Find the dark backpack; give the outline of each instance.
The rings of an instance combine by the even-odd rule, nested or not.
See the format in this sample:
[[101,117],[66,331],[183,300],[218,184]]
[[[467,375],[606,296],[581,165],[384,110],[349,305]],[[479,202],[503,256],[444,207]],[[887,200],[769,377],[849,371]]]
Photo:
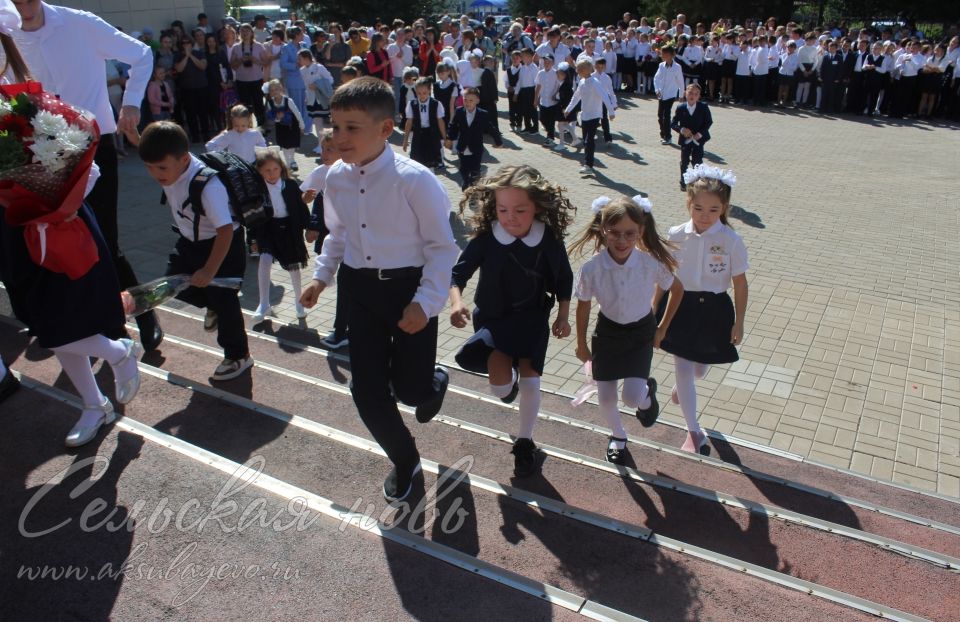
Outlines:
[[202,193],[206,183],[215,177],[219,179],[226,189],[235,220],[248,228],[256,228],[273,218],[274,211],[265,182],[255,167],[236,155],[225,151],[215,151],[200,154],[196,156],[206,166],[198,172],[190,182],[188,194],[188,202],[194,213],[194,241],[199,239],[199,220],[204,212],[202,204]]

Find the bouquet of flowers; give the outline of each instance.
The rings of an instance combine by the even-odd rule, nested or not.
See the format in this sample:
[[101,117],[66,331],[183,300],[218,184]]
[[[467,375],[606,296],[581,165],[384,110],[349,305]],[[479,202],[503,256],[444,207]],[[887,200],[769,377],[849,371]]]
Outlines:
[[99,138],[99,129],[91,114],[65,103],[43,90],[39,82],[0,86],[0,205],[4,206],[7,225],[24,227],[24,236],[31,259],[37,264],[53,272],[62,273],[75,280],[85,275],[99,260],[98,250],[90,230],[76,214],[81,206]]
[[[159,306],[190,287],[191,274],[182,274],[159,278],[150,282],[133,287],[121,293],[121,297],[125,314],[130,318],[140,315]],[[209,285],[223,288],[240,289],[242,282],[241,278],[214,278]]]

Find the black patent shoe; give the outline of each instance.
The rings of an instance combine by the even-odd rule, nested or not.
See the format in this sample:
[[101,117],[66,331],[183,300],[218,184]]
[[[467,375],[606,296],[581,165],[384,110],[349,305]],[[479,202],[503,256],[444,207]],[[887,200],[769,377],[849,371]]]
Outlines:
[[514,444],[511,452],[514,456],[515,460],[514,475],[517,477],[527,477],[536,473],[538,465],[537,462],[538,449],[532,440],[528,438],[518,438]]
[[[613,464],[621,466],[625,464],[626,458],[626,448],[620,449],[616,448],[609,444],[606,453],[606,460]],[[616,441],[626,443],[628,439],[610,436],[608,441]]]
[[652,377],[647,380],[649,398],[651,403],[649,407],[645,409],[637,409],[636,416],[644,427],[652,427],[657,420],[660,413],[660,407],[656,395],[657,385],[657,381]]
[[20,382],[12,373],[10,369],[8,368],[5,375],[1,381],[0,379],[0,404],[16,392],[20,387]]

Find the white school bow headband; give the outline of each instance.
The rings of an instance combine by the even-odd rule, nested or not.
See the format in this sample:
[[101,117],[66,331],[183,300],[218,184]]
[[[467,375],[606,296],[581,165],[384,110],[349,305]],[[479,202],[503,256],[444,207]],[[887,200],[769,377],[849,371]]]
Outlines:
[[11,0],[0,0],[0,33],[11,35],[15,31],[21,29],[22,25],[21,16]]
[[[630,199],[647,214],[652,213],[652,202],[641,195],[636,195]],[[612,199],[606,196],[601,196],[594,200],[591,205],[591,209],[594,214],[599,214],[606,205],[610,203]]]
[[732,189],[736,183],[737,179],[732,170],[725,170],[703,164],[699,164],[685,171],[683,176],[685,184],[689,185],[702,178],[715,179],[723,183]]

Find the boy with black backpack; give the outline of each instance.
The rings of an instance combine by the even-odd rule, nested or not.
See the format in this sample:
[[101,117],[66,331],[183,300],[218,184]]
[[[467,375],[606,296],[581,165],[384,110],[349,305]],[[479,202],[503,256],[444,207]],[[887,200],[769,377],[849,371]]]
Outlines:
[[[164,197],[169,205],[179,237],[169,259],[166,275],[192,274],[191,287],[176,297],[187,303],[207,310],[203,326],[209,332],[218,331],[217,341],[224,351],[224,359],[211,376],[211,380],[221,381],[235,379],[252,366],[237,289],[207,287],[213,277],[243,278],[246,260],[243,223],[252,226],[269,211],[269,201],[257,196],[256,184],[240,166],[247,163],[224,152],[204,154],[220,171],[189,152],[189,140],[183,129],[171,121],[160,121],[148,125],[139,141],[139,154],[151,176],[163,187]],[[242,188],[250,184],[249,192]]]

